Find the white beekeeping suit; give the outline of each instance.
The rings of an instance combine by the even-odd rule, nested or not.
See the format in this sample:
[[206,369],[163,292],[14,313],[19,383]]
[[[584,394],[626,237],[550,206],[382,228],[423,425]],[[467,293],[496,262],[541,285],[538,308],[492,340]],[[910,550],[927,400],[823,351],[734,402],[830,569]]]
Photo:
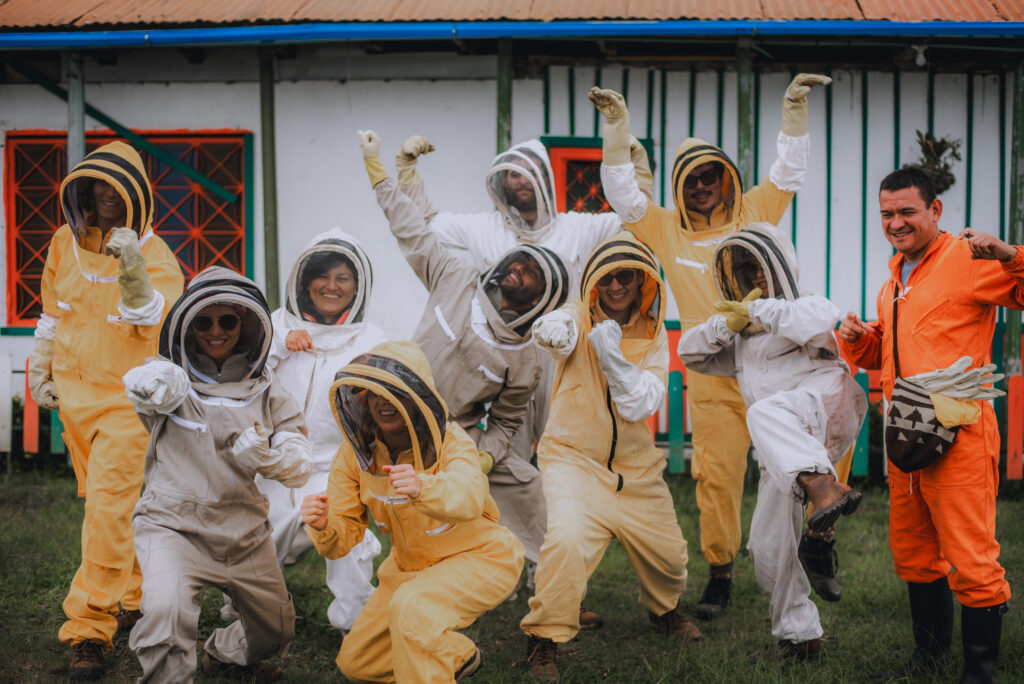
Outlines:
[[[716,315],[681,336],[678,352],[686,366],[704,374],[736,377],[747,408],[747,423],[762,473],[748,544],[760,586],[771,595],[772,634],[775,638],[795,645],[821,638],[822,632],[815,605],[809,598],[811,587],[798,561],[797,551],[804,515],[805,490],[796,480],[801,473],[823,473],[835,476],[833,464],[839,461],[856,437],[866,411],[866,398],[840,357],[833,330],[841,315],[837,307],[825,298],[799,292],[794,247],[773,225],[758,222],[724,240],[715,251],[713,268],[720,297],[739,304],[729,316]],[[745,309],[750,325],[736,324],[737,309]],[[758,286],[763,292],[761,300],[747,297]]]
[[[307,484],[300,488],[289,489],[272,480],[260,479],[256,483],[270,501],[269,517],[279,560],[283,565],[293,563],[312,546],[301,521],[300,506],[304,495],[325,492],[332,461],[344,437],[335,420],[327,396],[337,370],[387,339],[381,328],[364,321],[372,289],[372,268],[366,253],[356,239],[336,227],[315,237],[298,257],[289,276],[286,304],[273,313],[274,339],[267,365],[303,410],[307,423],[312,453],[313,471]],[[368,529],[362,541],[343,557],[327,560],[327,583],[334,597],[328,609],[328,618],[335,628],[348,631],[372,592],[373,559],[381,552],[380,542]],[[318,263],[335,263],[332,254],[344,259],[355,277],[356,293],[348,308],[335,320],[329,322],[318,316],[307,291],[309,282],[318,275]],[[286,343],[289,332],[305,331],[313,347],[299,351],[291,351]]]

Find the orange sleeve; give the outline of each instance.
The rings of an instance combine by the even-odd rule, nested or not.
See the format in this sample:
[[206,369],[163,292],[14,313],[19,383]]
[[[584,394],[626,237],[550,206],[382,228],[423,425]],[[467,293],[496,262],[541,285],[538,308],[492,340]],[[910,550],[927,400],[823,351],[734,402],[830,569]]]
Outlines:
[[[881,368],[882,362],[882,344],[884,328],[883,321],[864,322],[871,329],[871,333],[867,333],[854,343],[847,342],[836,336],[837,341],[844,355],[859,367],[868,370],[877,370]],[[882,311],[881,292],[877,301],[877,310]]]
[[1016,256],[1008,262],[989,260],[973,260],[973,293],[976,300],[983,303],[998,305],[1019,310],[1024,309],[1024,246],[1015,246]]

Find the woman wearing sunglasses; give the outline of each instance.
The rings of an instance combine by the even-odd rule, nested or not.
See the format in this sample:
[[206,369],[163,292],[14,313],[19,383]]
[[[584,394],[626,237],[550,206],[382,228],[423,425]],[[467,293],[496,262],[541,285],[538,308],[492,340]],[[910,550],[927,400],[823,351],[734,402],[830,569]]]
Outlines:
[[143,574],[142,617],[132,631],[129,644],[139,658],[145,681],[191,681],[195,672],[199,614],[198,591],[205,586],[216,586],[231,597],[240,619],[214,631],[204,645],[203,670],[214,674],[266,678],[280,671],[261,660],[283,652],[294,636],[294,610],[280,569],[271,534],[267,501],[254,482],[258,476],[295,488],[307,481],[311,468],[304,416],[267,366],[273,332],[270,313],[262,293],[249,279],[215,266],[200,273],[170,311],[160,333],[159,358],[153,358],[124,375],[125,389],[150,437],[145,470],[146,487],[133,516],[136,551]]
[[[294,490],[272,480],[257,478],[257,485],[270,501],[270,520],[279,561],[283,565],[293,564],[313,546],[303,529],[300,508],[303,497],[326,491],[332,459],[345,438],[334,418],[330,402],[325,400],[337,370],[386,339],[382,329],[364,321],[372,287],[372,269],[369,258],[357,240],[336,227],[315,237],[300,254],[290,273],[285,306],[273,312],[274,337],[267,365],[305,413],[312,453],[313,471],[307,484]],[[327,560],[326,582],[334,597],[326,612],[334,628],[347,632],[372,592],[373,559],[381,552],[380,543],[371,531],[365,530],[362,540],[346,556]]]

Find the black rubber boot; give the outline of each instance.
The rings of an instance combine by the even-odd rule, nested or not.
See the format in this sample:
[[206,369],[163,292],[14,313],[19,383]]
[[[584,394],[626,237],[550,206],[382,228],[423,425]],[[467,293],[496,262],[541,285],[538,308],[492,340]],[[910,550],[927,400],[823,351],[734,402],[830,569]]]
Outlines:
[[964,661],[964,669],[960,679],[960,684],[985,684],[993,682],[993,674],[997,659],[1001,635],[1002,617],[1008,610],[1006,602],[995,606],[979,608],[962,607],[961,620]]
[[877,673],[876,679],[887,681],[900,680],[912,677],[919,678],[933,673],[947,665],[950,656],[953,622],[953,597],[946,577],[930,583],[908,583],[908,589],[915,646],[909,662],[895,670]]

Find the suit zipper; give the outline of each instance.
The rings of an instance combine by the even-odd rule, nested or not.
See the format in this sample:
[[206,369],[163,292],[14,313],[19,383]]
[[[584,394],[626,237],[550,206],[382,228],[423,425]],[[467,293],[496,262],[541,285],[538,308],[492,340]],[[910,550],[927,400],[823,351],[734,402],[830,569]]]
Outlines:
[[612,468],[613,461],[615,457],[615,453],[617,444],[617,425],[612,405],[612,399],[610,393],[610,388],[606,388],[606,402],[612,427],[612,436],[611,445],[607,462],[607,469],[617,476],[617,481],[616,492],[620,491],[623,486],[623,478],[621,474],[616,473]]

